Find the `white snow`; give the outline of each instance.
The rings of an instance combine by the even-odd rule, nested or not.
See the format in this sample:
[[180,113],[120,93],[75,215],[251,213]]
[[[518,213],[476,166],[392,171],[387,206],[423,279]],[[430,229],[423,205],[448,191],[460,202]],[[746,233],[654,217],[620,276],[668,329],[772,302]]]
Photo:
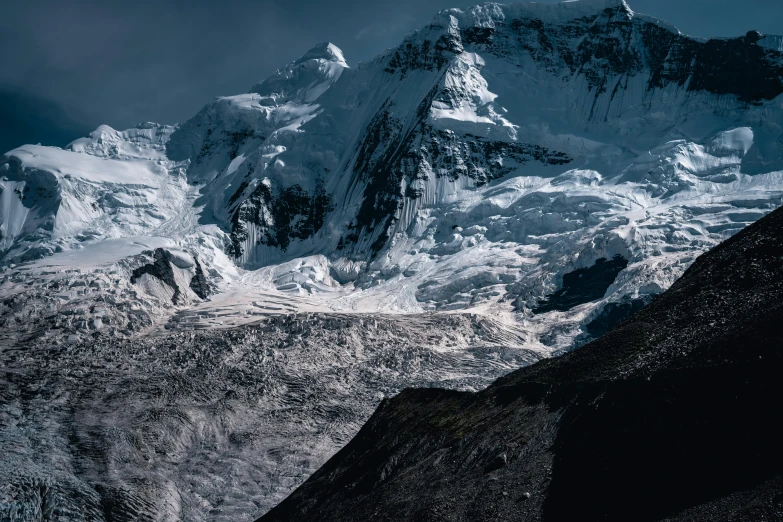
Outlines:
[[[615,285],[605,300],[638,295],[641,288],[665,289],[687,265],[681,263],[729,236],[781,202],[778,101],[750,108],[734,99],[689,92],[675,85],[649,91],[644,73],[627,79],[615,97],[612,82],[603,94],[594,92],[579,75],[564,82],[520,51],[500,59],[479,47],[454,54],[442,75],[415,69],[392,81],[385,70],[388,53],[352,71],[338,47],[324,42],[251,89],[250,93],[218,98],[191,120],[176,128],[147,124],[121,132],[105,126],[63,149],[27,145],[9,153],[19,173],[3,181],[0,212],[3,248],[23,252],[16,239],[37,230],[30,252],[53,253],[121,237],[163,237],[178,245],[194,246],[229,275],[220,283],[225,291],[295,294],[334,310],[413,312],[429,310],[489,310],[529,322],[524,306],[556,288],[562,273],[604,255],[622,254],[631,260],[622,284]],[[449,167],[423,165],[423,178],[401,182],[422,193],[417,200],[404,200],[386,250],[375,260],[341,257],[334,249],[361,202],[362,191],[350,171],[368,124],[385,106],[395,121],[410,122],[423,97],[433,89],[442,94],[431,103],[427,123],[453,136],[471,135],[507,143],[535,144],[570,155],[575,161],[565,166],[545,166],[498,155],[490,160],[511,170],[503,179],[479,187],[468,177],[451,178]],[[244,185],[239,201],[262,183],[272,192],[295,185],[311,192],[319,179],[337,206],[322,231],[310,240],[293,240],[286,250],[256,244],[263,232],[250,223],[244,252],[234,268],[222,250],[235,207],[226,202]],[[434,26],[409,38],[415,43],[443,32],[456,36],[464,26],[493,27],[499,22],[524,16],[555,24],[613,7],[628,7],[622,0],[585,0],[555,4],[485,4],[467,10],[451,9],[439,13]],[[59,207],[36,207],[18,196],[30,185],[33,173],[54,175]],[[510,296],[517,298],[523,312],[513,312]],[[569,317],[581,322],[587,315],[577,311]],[[639,22],[667,24],[642,16]],[[259,210],[271,221],[271,209]]]
[[233,174],[245,160],[246,159],[244,155],[239,155],[241,156],[237,156],[234,160],[232,160],[228,167],[226,171],[227,174]]
[[34,145],[26,145],[8,152],[0,163],[0,185],[2,206],[0,210],[0,249],[8,260],[30,260],[43,255],[80,248],[93,242],[115,238],[154,235],[157,229],[183,211],[188,212],[186,200],[192,205],[193,189],[188,187],[181,165],[166,159],[164,145],[172,129],[148,124],[120,133],[104,125],[87,138],[71,143],[70,150]]
[[69,267],[83,269],[116,263],[126,258],[140,254],[144,251],[174,246],[175,242],[170,238],[142,236],[116,239],[109,239],[38,260],[30,265],[35,268],[58,267]]
[[19,160],[23,168],[49,172],[61,179],[77,178],[98,183],[110,183],[130,185],[144,185],[152,187],[159,186],[168,172],[156,162],[149,160],[125,161],[101,158],[86,154],[81,154],[57,148],[37,145],[25,145],[6,153],[6,157],[12,157]]
[[[668,288],[698,256],[783,203],[783,97],[750,105],[732,96],[690,91],[677,83],[650,89],[648,75],[608,76],[604,91],[592,87],[583,75],[537,61],[528,49],[515,45],[495,56],[482,44],[445,51],[443,69],[425,66],[396,70],[390,64],[395,48],[351,70],[338,47],[324,42],[253,87],[249,93],[217,98],[191,119],[175,127],[147,124],[120,132],[105,125],[63,149],[26,145],[6,154],[0,163],[0,294],[25,301],[25,315],[10,318],[0,340],[9,343],[41,334],[63,343],[105,335],[134,337],[170,331],[186,336],[197,330],[229,329],[270,317],[266,330],[212,352],[194,351],[204,358],[216,357],[231,368],[251,368],[261,384],[255,402],[225,422],[189,408],[197,434],[187,441],[172,435],[184,455],[197,460],[209,451],[211,469],[190,462],[169,468],[154,490],[169,503],[157,514],[215,519],[252,519],[258,506],[269,507],[349,439],[380,398],[365,394],[337,429],[312,411],[339,409],[328,390],[340,399],[376,385],[393,394],[401,385],[462,382],[475,387],[523,362],[520,353],[553,354],[570,347],[608,303],[658,294]],[[316,234],[292,239],[285,249],[262,243],[269,232],[248,219],[241,257],[227,255],[235,213],[253,191],[276,198],[295,187],[310,198],[318,186],[330,195],[333,208]],[[637,23],[655,23],[676,33],[671,25],[631,12],[622,0],[582,0],[555,4],[492,4],[442,11],[432,25],[407,37],[411,46],[457,36],[468,26],[506,28],[510,19],[529,16],[556,25],[618,6]],[[560,287],[563,275],[619,254],[629,262],[602,298],[563,312],[531,313],[537,302]],[[404,194],[391,226],[359,231],[352,227],[363,202],[365,185],[378,160],[403,158],[382,175],[400,176],[390,191]],[[189,294],[180,305],[171,304],[172,288],[147,274],[131,285],[131,270],[151,261],[147,252],[158,248],[170,252],[178,285],[186,287],[198,261],[218,293],[203,301]],[[255,504],[248,507],[239,496],[215,501],[212,478],[251,483]],[[235,453],[227,441],[228,424],[265,434]],[[243,210],[272,223],[281,209],[260,196]],[[553,164],[533,158],[542,149],[570,157],[569,164]],[[390,238],[376,256],[370,255],[372,243],[384,231]],[[124,412],[103,411],[109,424],[129,421]],[[782,48],[779,38],[767,36],[760,43],[772,52]],[[118,468],[131,475],[138,469],[117,457]],[[338,251],[340,242],[356,231],[357,242]],[[129,366],[136,352],[129,350],[117,354]],[[145,352],[147,368],[156,368],[157,355]],[[459,332],[430,329],[459,322]],[[311,382],[327,391],[312,400]],[[180,353],[168,363],[194,362]],[[204,449],[203,440],[222,448]],[[478,356],[488,346],[494,356]]]

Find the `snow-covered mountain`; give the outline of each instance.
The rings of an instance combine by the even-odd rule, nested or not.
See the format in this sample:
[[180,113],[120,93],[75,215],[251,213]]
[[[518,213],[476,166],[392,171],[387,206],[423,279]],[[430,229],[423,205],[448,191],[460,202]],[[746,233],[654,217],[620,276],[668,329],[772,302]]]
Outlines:
[[[386,314],[435,312],[435,324],[448,324],[450,314],[491,319],[491,328],[463,327],[456,340],[426,341],[428,354],[447,353],[456,361],[440,373],[423,362],[411,364],[402,379],[395,372],[387,391],[415,383],[457,382],[455,388],[484,386],[511,366],[568,349],[602,333],[669,287],[696,257],[780,205],[783,194],[783,38],[751,32],[739,38],[700,40],[684,35],[665,22],[635,13],[623,0],[584,0],[555,4],[491,4],[441,11],[432,23],[370,61],[351,66],[335,44],[320,44],[244,94],[216,98],[190,120],[172,127],[148,123],[122,132],[104,126],[63,149],[27,144],[0,158],[0,343],[7,347],[56,346],[86,346],[103,354],[126,350],[142,336],[214,328],[210,344],[230,329],[270,316],[297,313]],[[299,444],[318,449],[288,473],[296,478],[261,487],[257,509],[268,509],[343,443],[381,400],[370,393],[341,418],[340,436],[316,443],[300,417],[281,421]],[[183,496],[154,508],[172,514],[177,503],[208,514],[218,501],[182,489],[179,467],[163,481]],[[391,340],[380,328],[356,341],[366,353],[387,353]],[[320,405],[329,392],[292,387],[290,393]],[[289,457],[279,448],[257,467],[269,473]],[[474,352],[501,349],[485,367],[474,363]],[[303,342],[298,329],[269,353]],[[302,359],[290,357],[283,373],[301,374]],[[338,356],[336,373],[361,371]],[[385,369],[360,382],[387,382]],[[204,395],[183,393],[193,402]],[[242,517],[259,515],[248,507]],[[22,364],[15,354],[7,365]]]
[[[564,275],[619,255],[624,260],[610,268],[619,276],[594,294],[605,302],[580,307],[582,324],[605,305],[661,293],[697,255],[781,203],[783,62],[780,39],[752,32],[735,39],[701,41],[684,35],[666,23],[633,12],[624,1],[585,0],[558,4],[489,4],[440,12],[431,24],[373,60],[351,68],[336,45],[321,44],[242,95],[218,98],[188,121],[174,128],[148,124],[121,133],[104,126],[63,150],[29,145],[7,153],[2,168],[2,263],[9,265],[112,238],[161,236],[186,248],[207,258],[225,257],[242,272],[304,258],[305,270],[279,288],[301,294],[326,292],[337,309],[395,311],[493,309],[516,313],[528,321],[540,300],[561,288]],[[573,331],[557,346],[569,344]]]

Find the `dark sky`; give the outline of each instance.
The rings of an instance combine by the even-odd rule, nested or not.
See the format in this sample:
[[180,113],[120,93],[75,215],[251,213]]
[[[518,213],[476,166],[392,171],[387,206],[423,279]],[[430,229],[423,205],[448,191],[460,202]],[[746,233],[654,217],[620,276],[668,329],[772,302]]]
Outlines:
[[[252,84],[305,53],[315,42],[330,41],[342,48],[350,65],[369,59],[385,48],[396,45],[407,32],[425,25],[440,8],[473,6],[477,0],[157,0],[2,0],[0,8],[0,153],[23,143],[62,145],[104,123],[121,130],[143,121],[174,123],[189,118],[215,96],[246,92]],[[671,21],[686,33],[703,37],[741,35],[751,29],[783,35],[783,0],[630,0],[631,9]]]

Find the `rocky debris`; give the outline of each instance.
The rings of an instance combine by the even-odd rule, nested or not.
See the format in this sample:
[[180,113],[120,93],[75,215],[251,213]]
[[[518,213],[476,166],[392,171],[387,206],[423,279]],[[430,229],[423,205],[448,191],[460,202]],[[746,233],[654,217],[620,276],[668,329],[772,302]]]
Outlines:
[[[0,270],[0,346],[7,348],[23,348],[32,343],[59,345],[87,339],[133,337],[154,328],[162,328],[179,309],[199,303],[214,293],[214,278],[207,274],[201,261],[187,253],[174,250],[159,249],[123,259],[115,263],[80,268],[27,264]],[[144,278],[152,278],[153,284],[144,283]],[[176,303],[172,298],[178,290]]]
[[196,331],[188,326],[164,335],[156,332],[123,340],[102,334],[82,341],[33,342],[0,348],[0,445],[5,449],[0,464],[0,519],[18,521],[41,520],[41,506],[72,520],[172,519],[221,521],[251,520],[278,503],[342,446],[348,442],[382,399],[407,386],[443,386],[465,390],[479,390],[498,376],[539,359],[540,355],[519,347],[522,341],[509,332],[499,337],[500,324],[479,316],[427,314],[410,316],[294,313],[268,317],[246,327]]

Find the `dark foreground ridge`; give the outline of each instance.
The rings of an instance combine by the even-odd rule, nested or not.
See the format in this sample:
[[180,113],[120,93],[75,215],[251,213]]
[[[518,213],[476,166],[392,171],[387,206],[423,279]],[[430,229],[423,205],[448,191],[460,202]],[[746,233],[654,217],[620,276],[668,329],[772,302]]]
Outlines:
[[382,404],[353,440],[261,521],[474,521],[478,520],[563,521],[736,521],[783,520],[783,434],[779,425],[783,384],[783,210],[778,210],[698,259],[680,280],[649,306],[601,338],[576,351],[514,372],[476,394],[430,389],[409,389]]

